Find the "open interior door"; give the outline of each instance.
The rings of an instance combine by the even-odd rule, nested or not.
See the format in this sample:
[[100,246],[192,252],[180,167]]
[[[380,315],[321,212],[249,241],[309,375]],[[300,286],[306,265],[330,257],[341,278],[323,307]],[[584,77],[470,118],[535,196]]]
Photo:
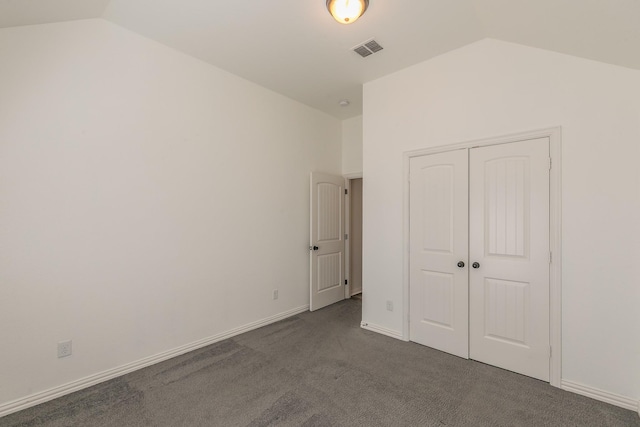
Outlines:
[[345,283],[344,271],[345,249],[344,213],[345,189],[345,181],[343,177],[313,172],[311,176],[310,231],[310,310],[313,311],[344,299],[345,295],[344,287]]

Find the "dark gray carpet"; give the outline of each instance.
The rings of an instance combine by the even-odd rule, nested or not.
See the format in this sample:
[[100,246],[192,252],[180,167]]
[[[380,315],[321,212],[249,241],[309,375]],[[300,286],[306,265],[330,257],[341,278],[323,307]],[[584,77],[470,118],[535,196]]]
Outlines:
[[360,329],[361,306],[358,300],[348,300],[313,313],[305,313],[61,398],[0,419],[0,426],[378,426],[640,426],[640,420],[636,413],[560,390],[542,382],[479,363],[458,358],[412,343],[406,343]]

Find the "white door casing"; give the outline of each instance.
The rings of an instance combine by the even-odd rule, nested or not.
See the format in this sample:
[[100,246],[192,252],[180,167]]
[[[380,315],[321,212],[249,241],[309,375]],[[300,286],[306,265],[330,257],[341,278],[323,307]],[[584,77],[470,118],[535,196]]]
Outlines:
[[549,145],[548,138],[532,140],[470,149],[469,202],[470,215],[469,278],[470,324],[470,358],[549,382]]
[[410,332],[411,340],[468,359],[468,280],[467,276],[468,240],[468,165],[466,149],[412,158],[410,162]]
[[311,176],[310,221],[310,310],[313,311],[339,301],[345,299],[344,282],[345,243],[344,238],[344,194],[345,182],[343,177],[313,172]]

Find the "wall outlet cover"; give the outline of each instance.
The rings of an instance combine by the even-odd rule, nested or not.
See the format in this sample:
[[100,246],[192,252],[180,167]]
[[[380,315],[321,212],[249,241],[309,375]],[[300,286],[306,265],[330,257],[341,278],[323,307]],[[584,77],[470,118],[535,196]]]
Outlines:
[[69,340],[67,341],[60,342],[59,341],[57,350],[58,358],[69,357],[72,353],[72,342],[73,341]]

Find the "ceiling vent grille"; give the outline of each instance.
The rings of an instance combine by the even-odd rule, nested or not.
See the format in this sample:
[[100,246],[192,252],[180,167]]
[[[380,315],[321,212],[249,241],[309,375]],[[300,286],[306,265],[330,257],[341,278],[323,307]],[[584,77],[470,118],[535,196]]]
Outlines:
[[367,41],[356,46],[352,50],[364,58],[378,52],[384,48],[380,44],[373,39]]

